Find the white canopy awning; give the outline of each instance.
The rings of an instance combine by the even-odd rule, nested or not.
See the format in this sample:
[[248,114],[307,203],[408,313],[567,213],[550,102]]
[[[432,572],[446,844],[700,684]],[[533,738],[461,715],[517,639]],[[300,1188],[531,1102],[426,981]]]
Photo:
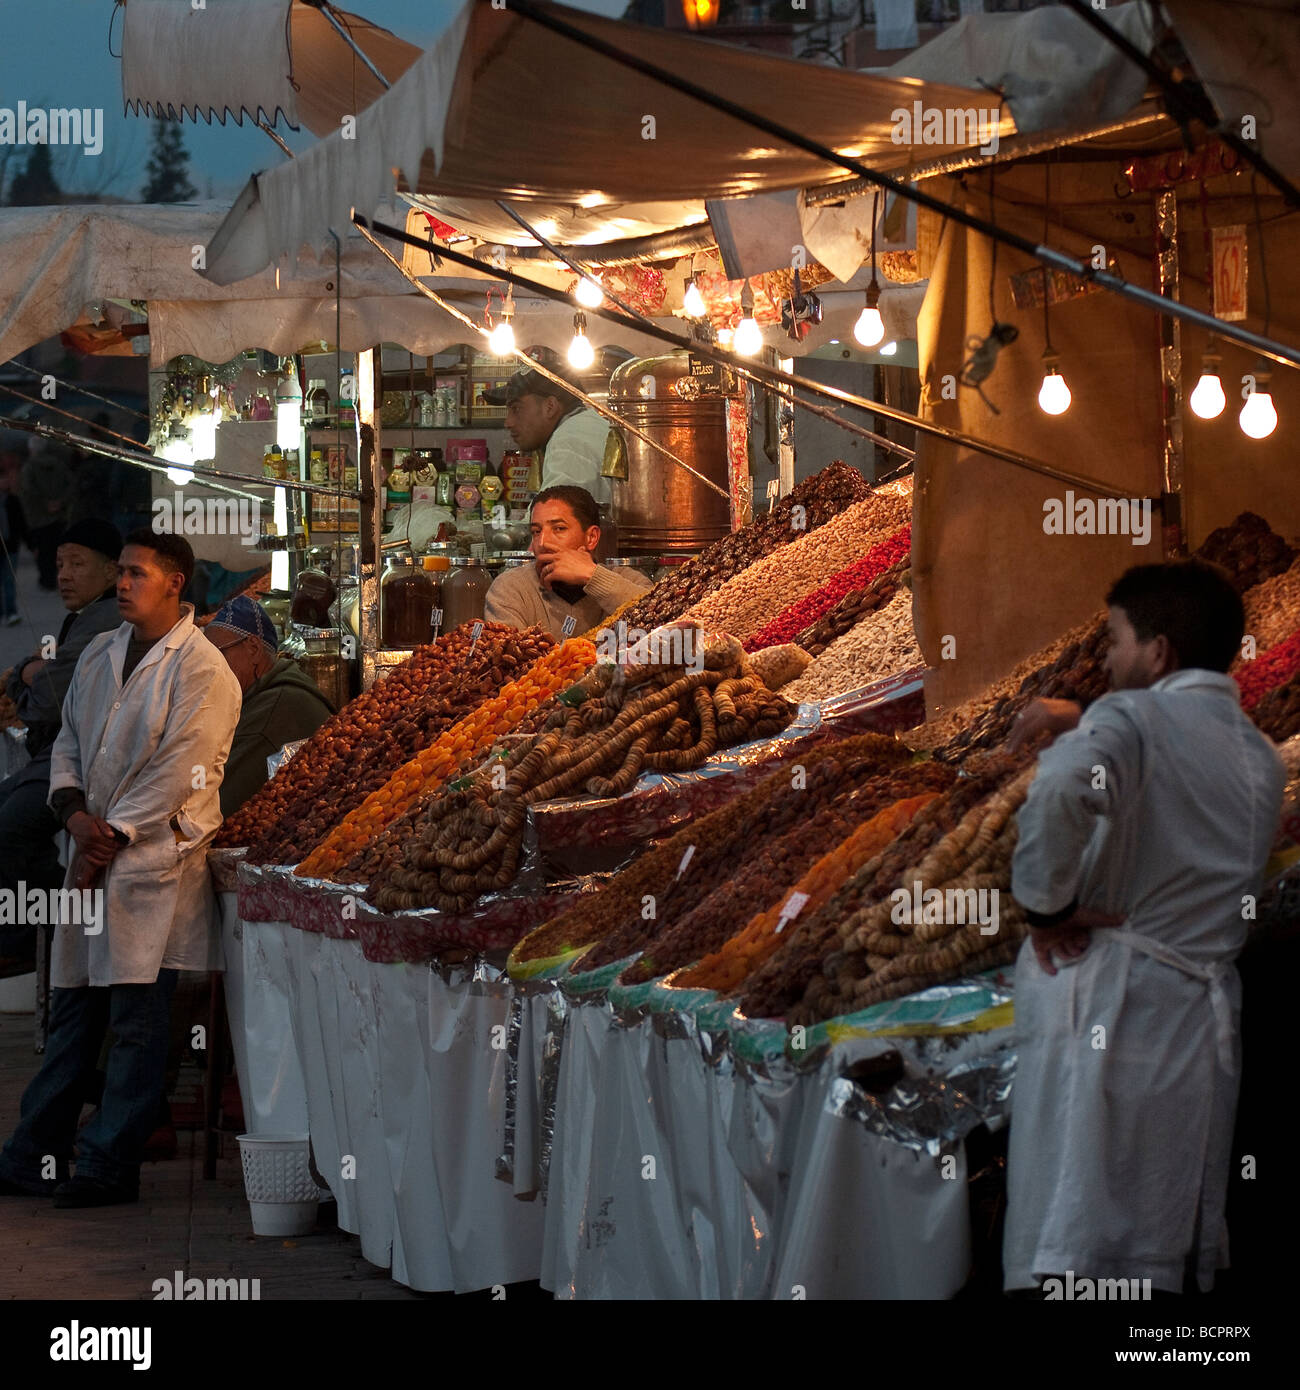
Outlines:
[[[345,226],[354,207],[366,213],[393,194],[394,172],[435,206],[503,198],[528,204],[530,213],[551,218],[558,241],[591,242],[632,234],[633,209],[652,202],[680,208],[677,225],[701,219],[702,200],[794,188],[824,180],[834,171],[814,156],[756,133],[753,128],[513,13],[468,1],[438,40],[387,93],[357,117],[355,130],[339,130],[290,162],[251,181],[214,243],[207,274],[218,283],[247,276],[273,261],[325,244],[328,228]],[[670,31],[611,21],[559,6],[548,6],[573,26],[876,166],[895,170],[915,159],[972,147],[963,137],[915,146],[895,138],[898,111],[913,112],[915,103],[945,111],[997,105],[956,87],[814,65]],[[999,125],[1000,137],[1013,132],[1009,115]]]

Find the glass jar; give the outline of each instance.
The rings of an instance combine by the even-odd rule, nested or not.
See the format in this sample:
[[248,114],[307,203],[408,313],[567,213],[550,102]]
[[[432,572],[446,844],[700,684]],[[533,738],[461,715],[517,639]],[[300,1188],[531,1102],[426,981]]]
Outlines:
[[360,587],[355,577],[346,575],[341,581],[340,597],[337,606],[339,624],[359,640],[361,636],[360,625]]
[[291,605],[291,596],[289,592],[273,590],[260,600],[262,607],[267,614],[281,639],[285,638]]
[[433,575],[416,568],[409,552],[386,557],[380,596],[380,646],[385,649],[410,649],[428,642],[433,609],[437,606],[437,586]]
[[431,576],[435,585],[435,594],[430,627],[430,641],[434,641],[440,636],[443,629],[443,587],[450,569],[450,557],[447,552],[450,547],[433,541],[422,559],[422,566],[425,573]]
[[336,586],[323,569],[308,567],[299,573],[293,592],[289,614],[292,622],[311,627],[322,628],[329,626],[329,609],[336,596]]
[[305,651],[298,659],[298,664],[336,709],[340,709],[348,702],[350,689],[351,663],[341,652],[342,635],[338,628],[301,628],[301,636]]
[[458,556],[450,559],[450,572],[442,586],[443,632],[450,632],[465,623],[483,619],[486,595],[493,578],[480,558]]

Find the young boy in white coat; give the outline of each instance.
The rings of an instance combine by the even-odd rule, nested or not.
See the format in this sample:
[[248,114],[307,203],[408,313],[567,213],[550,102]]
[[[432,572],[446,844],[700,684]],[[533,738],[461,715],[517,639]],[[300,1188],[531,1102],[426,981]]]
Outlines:
[[[74,841],[53,945],[51,1020],[43,1065],[23,1096],[20,1122],[0,1154],[0,1195],[52,1195],[58,1207],[100,1206],[137,1200],[141,1153],[157,1120],[167,1057],[169,1007],[178,971],[210,969],[215,907],[206,864],[206,848],[221,822],[218,790],[240,708],[240,686],[223,657],[193,623],[193,608],[179,599],[194,570],[193,552],[182,538],[141,529],[129,535],[118,562],[117,598],[123,625],[94,639],[82,654],[63,705],[63,723],[52,754],[49,804]],[[100,1110],[80,1134],[75,1177],[67,1178],[79,1112],[106,1028],[113,1031]]]

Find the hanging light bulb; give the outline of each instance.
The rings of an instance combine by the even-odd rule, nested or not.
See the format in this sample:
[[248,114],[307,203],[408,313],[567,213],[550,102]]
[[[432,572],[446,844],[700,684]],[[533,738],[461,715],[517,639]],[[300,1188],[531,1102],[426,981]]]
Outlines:
[[[301,444],[301,418],[302,396],[293,362],[290,358],[285,368],[284,376],[275,393],[276,407],[276,443],[282,449],[298,449]],[[215,422],[213,423],[213,445],[215,454]]]
[[1246,394],[1245,402],[1239,415],[1239,425],[1246,435],[1254,439],[1268,438],[1276,429],[1278,418],[1269,389],[1271,382],[1271,372],[1262,358],[1255,367],[1253,384]]
[[197,401],[197,410],[190,422],[190,429],[194,460],[211,460],[215,458],[217,416],[214,409],[212,394],[204,380]]
[[591,278],[584,276],[577,283],[574,290],[574,295],[578,303],[585,308],[595,309],[600,306],[603,301],[604,295],[601,286]]
[[169,481],[178,487],[184,487],[194,479],[194,472],[188,468],[172,465],[166,468],[165,474]]
[[1059,360],[1057,355],[1049,349],[1043,355],[1045,372],[1038,396],[1039,407],[1046,413],[1053,416],[1059,416],[1069,408],[1072,398],[1068,385],[1059,371]]
[[1190,408],[1197,417],[1208,420],[1216,418],[1225,410],[1226,398],[1219,370],[1221,358],[1213,349],[1214,340],[1212,338],[1203,357],[1201,375],[1189,399]]
[[490,308],[492,291],[488,291],[488,310],[486,316],[489,329],[488,344],[490,351],[498,357],[507,357],[515,351],[516,342],[512,324],[514,305],[512,293],[508,288],[502,299],[501,317],[494,324]]
[[594,349],[586,333],[586,319],[583,313],[579,312],[574,314],[574,336],[568,348],[567,359],[570,365],[579,371],[586,371],[593,365],[595,357]]
[[753,295],[747,278],[742,291],[741,300],[742,317],[735,327],[733,342],[734,351],[743,356],[755,356],[763,348],[763,333],[754,316],[754,306]]
[[866,291],[866,305],[855,324],[853,330],[854,339],[863,347],[873,347],[881,342],[885,334],[885,328],[882,316],[877,306],[880,294],[880,288],[873,271],[873,278]]
[[692,319],[700,319],[705,317],[707,312],[705,302],[696,282],[694,275],[687,278],[685,292],[683,298],[683,312]]

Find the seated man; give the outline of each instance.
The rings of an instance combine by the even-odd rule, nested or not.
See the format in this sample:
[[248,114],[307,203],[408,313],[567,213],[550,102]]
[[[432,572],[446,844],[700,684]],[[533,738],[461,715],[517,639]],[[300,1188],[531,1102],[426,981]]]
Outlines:
[[601,532],[596,501],[584,488],[563,484],[539,492],[531,508],[531,548],[535,563],[508,569],[494,580],[486,595],[485,619],[521,628],[537,625],[547,629],[556,637],[564,636],[566,619],[573,619],[568,634],[581,634],[600,624],[608,615],[650,588],[650,581],[638,572],[619,573],[596,563],[593,557]]
[[[17,891],[20,881],[30,888],[57,888],[63,880],[53,840],[60,824],[48,806],[51,752],[61,726],[63,702],[82,652],[96,635],[118,628],[121,622],[116,599],[117,561],[121,546],[121,536],[109,522],[88,518],[67,527],[57,548],[57,585],[68,612],[49,656],[37,652],[15,663],[7,690],[27,728],[26,745],[32,762],[0,784],[0,888]],[[0,977],[30,972],[35,964],[35,926],[0,926]]]
[[221,652],[242,688],[242,706],[219,794],[223,819],[230,816],[268,780],[267,761],[287,743],[308,738],[336,711],[314,682],[290,659],[278,656],[275,629],[266,612],[250,598],[238,595],[219,609],[205,629],[209,641]]

